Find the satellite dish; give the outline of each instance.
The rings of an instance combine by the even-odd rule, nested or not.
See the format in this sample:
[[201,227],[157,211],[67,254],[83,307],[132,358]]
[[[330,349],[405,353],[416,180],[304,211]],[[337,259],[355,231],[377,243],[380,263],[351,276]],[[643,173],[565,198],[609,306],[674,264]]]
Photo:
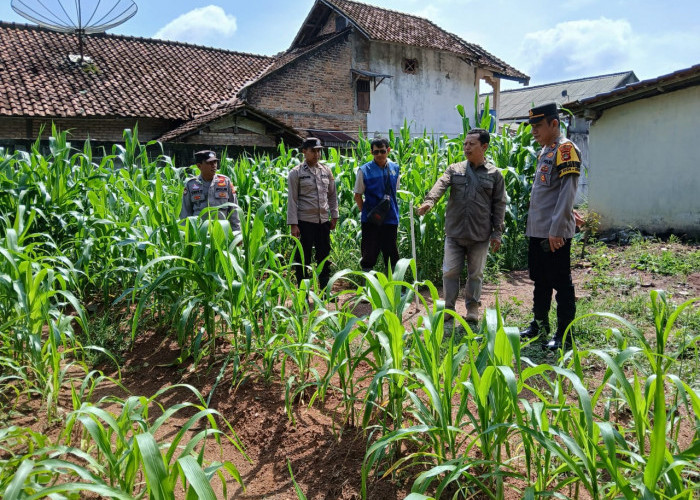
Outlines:
[[11,0],[11,8],[23,17],[43,27],[60,32],[77,34],[79,41],[80,59],[83,60],[83,41],[85,36],[89,34],[100,33],[123,23],[132,17],[137,13],[138,8],[135,2],[130,0]]

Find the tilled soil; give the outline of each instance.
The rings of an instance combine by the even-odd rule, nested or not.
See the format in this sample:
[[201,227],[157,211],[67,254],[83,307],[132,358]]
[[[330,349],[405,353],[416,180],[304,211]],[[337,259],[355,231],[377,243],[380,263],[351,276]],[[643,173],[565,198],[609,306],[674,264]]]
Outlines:
[[[211,398],[210,405],[230,422],[245,450],[248,460],[230,443],[222,441],[221,451],[210,443],[206,456],[212,460],[229,460],[237,466],[245,485],[245,490],[231,479],[227,485],[227,498],[256,499],[296,499],[288,468],[289,463],[296,480],[308,499],[359,499],[362,462],[370,437],[358,427],[345,423],[339,399],[332,392],[324,401],[316,400],[310,407],[308,398],[293,405],[293,420],[286,414],[284,397],[285,389],[279,379],[279,365],[270,380],[266,380],[256,371],[248,371],[246,376],[232,384],[234,377],[230,364],[217,382],[229,346],[219,346],[216,360],[204,360],[197,368],[173,363],[180,354],[176,344],[159,332],[147,331],[140,334],[132,351],[128,353],[121,372],[123,385],[130,394],[151,396],[164,387],[179,384],[192,384],[205,398]],[[498,285],[486,284],[483,293],[483,307],[492,307],[497,293],[500,299],[512,298],[529,305],[532,295],[532,285],[525,270],[508,274]],[[638,293],[645,293],[650,287],[667,289],[692,297],[700,296],[700,273],[691,274],[685,282],[638,272]],[[398,480],[373,478],[369,485],[368,498],[386,500],[403,499],[410,492],[410,483],[403,484]],[[13,423],[32,427],[55,437],[61,429],[55,426],[48,428],[38,416],[43,412],[32,401],[18,405],[19,415]],[[157,400],[166,407],[183,401],[198,402],[191,392],[183,387],[162,394]],[[163,437],[172,436],[195,411],[187,410],[176,414],[158,433]],[[110,384],[103,384],[93,393],[93,402],[107,395],[125,396],[124,391]],[[579,296],[591,268],[580,266],[572,271]],[[605,367],[593,365],[587,368],[591,379],[601,380]],[[414,321],[421,311],[412,306],[404,320],[408,323]],[[357,315],[370,313],[369,304],[358,304],[354,310]],[[220,483],[216,480],[212,482],[220,498],[225,497]],[[69,391],[61,397],[67,408],[70,404]],[[464,304],[459,304],[457,312],[465,315]]]

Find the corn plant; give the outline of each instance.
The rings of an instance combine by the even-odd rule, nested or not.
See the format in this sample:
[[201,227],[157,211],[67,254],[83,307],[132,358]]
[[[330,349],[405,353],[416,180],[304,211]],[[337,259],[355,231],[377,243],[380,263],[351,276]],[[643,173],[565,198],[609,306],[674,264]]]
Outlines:
[[[242,485],[242,480],[235,466],[230,462],[205,463],[204,454],[207,443],[213,439],[219,445],[222,437],[232,444],[245,456],[242,446],[235,433],[224,417],[215,410],[206,407],[204,399],[195,388],[187,385],[174,385],[162,389],[149,398],[132,396],[124,400],[113,398],[102,402],[120,405],[118,414],[105,410],[102,406],[85,403],[68,415],[62,437],[67,446],[73,445],[78,430],[78,444],[101,464],[100,475],[109,486],[137,498],[147,494],[152,498],[173,499],[180,483],[180,487],[187,497],[215,498],[210,482],[216,475],[221,482],[225,496],[227,490],[225,473]],[[170,442],[159,441],[157,435],[159,428],[180,411],[195,411],[178,430]],[[167,392],[179,389],[187,390],[194,395],[198,403],[181,403],[165,408],[157,402]],[[157,408],[160,416],[153,421],[149,416]],[[191,436],[187,434],[201,426],[205,427]],[[224,430],[219,428],[217,420],[223,422]]]

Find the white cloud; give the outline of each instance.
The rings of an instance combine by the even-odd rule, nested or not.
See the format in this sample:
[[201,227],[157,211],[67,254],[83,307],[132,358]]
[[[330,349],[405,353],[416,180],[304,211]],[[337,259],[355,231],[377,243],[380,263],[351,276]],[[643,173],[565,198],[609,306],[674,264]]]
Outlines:
[[636,38],[633,50],[630,53],[629,63],[630,69],[634,70],[640,79],[653,78],[682,69],[687,68],[698,63],[697,55],[700,50],[700,34],[694,33],[676,33],[671,32],[661,35],[646,35]]
[[235,16],[227,14],[222,7],[215,5],[209,5],[204,7],[194,9],[176,18],[160,29],[154,36],[156,38],[207,45],[221,45],[222,38],[231,38],[237,30],[237,24]]
[[630,69],[629,65],[634,56],[633,52],[639,49],[639,45],[635,39],[632,28],[627,20],[613,20],[602,17],[596,20],[581,20],[559,23],[553,28],[526,34],[520,48],[518,59],[523,62],[522,66],[534,80],[546,82],[593,75]]

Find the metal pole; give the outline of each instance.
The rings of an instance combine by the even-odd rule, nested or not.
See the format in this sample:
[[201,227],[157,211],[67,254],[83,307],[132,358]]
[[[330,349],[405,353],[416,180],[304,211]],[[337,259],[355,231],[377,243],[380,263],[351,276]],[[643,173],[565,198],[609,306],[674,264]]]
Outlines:
[[[415,240],[414,218],[413,213],[414,209],[413,202],[412,198],[410,202],[409,212],[411,231],[410,229],[411,241],[412,253],[412,257],[415,263],[417,269],[416,247]],[[417,293],[414,298],[415,300],[416,314],[418,311],[419,303]]]

